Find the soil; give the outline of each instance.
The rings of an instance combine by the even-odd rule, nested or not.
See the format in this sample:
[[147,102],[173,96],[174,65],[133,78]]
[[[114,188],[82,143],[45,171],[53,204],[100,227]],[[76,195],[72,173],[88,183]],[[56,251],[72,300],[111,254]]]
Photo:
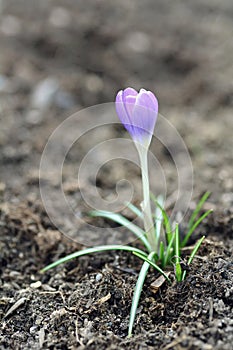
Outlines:
[[[185,1],[152,0],[138,1],[95,1],[53,0],[40,2],[25,0],[20,1],[2,0],[0,4],[0,116],[1,120],[0,137],[0,272],[0,317],[1,321],[0,349],[205,349],[231,350],[233,340],[233,259],[233,190],[232,85],[233,69],[232,62],[233,6],[230,0],[218,2],[211,0]],[[214,212],[197,230],[195,239],[204,234],[206,238],[183,283],[176,283],[171,272],[172,286],[165,283],[155,294],[150,285],[159,275],[150,270],[143,290],[132,338],[126,338],[131,300],[140,265],[137,258],[127,253],[104,253],[71,261],[43,274],[38,271],[47,264],[63,256],[83,248],[80,244],[64,236],[49,219],[41,201],[38,172],[41,155],[47,140],[54,129],[71,114],[86,107],[114,100],[115,92],[125,86],[144,87],[156,92],[160,105],[160,113],[173,123],[183,138],[191,154],[194,171],[194,193],[189,209],[193,209],[200,195],[207,190],[212,193],[204,209],[214,208]],[[100,171],[97,186],[105,197],[113,193],[118,177],[128,176],[135,186],[134,203],[140,203],[140,171],[132,164],[112,162]],[[80,163],[85,153],[86,141],[81,141],[79,156],[74,149],[67,158],[64,168],[65,193],[81,212],[85,210],[73,170],[74,165]],[[171,200],[175,189],[174,181],[175,169],[170,165],[171,157],[161,145],[157,151],[158,158],[167,170],[168,195]],[[114,127],[110,135],[128,137],[122,128]],[[93,223],[111,229],[110,221],[93,219]],[[84,184],[88,193],[90,185]],[[56,186],[50,177],[51,186]]]

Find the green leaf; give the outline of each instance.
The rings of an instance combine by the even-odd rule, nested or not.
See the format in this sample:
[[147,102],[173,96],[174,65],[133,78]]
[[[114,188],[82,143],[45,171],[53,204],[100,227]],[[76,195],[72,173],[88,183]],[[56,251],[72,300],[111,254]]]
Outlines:
[[92,211],[88,214],[93,217],[103,217],[113,221],[125,227],[135,234],[136,237],[141,240],[141,241],[149,252],[152,250],[150,245],[145,235],[145,233],[142,229],[131,222],[123,216],[117,213],[107,212],[109,211],[95,210],[97,211]]
[[161,240],[160,245],[160,247],[159,258],[161,262],[161,265],[164,266],[164,257],[165,259],[164,250],[164,244]]
[[[140,253],[135,251],[135,252],[132,253],[137,256],[141,259],[147,262],[155,269],[161,274],[170,282],[171,282],[171,281],[164,271],[156,264],[148,259],[145,254],[143,255]],[[155,251],[154,253],[154,257],[156,255]]]
[[164,200],[162,196],[159,196],[157,202],[160,204],[160,208],[157,204],[155,211],[155,233],[157,241],[159,241],[161,233],[161,229],[163,220],[163,214],[161,208],[163,208],[164,204]]
[[161,210],[164,222],[164,226],[167,238],[167,242],[169,245],[169,243],[172,238],[172,229],[171,227],[169,218],[164,208],[162,207],[153,194],[151,194],[151,197],[154,202],[159,208]]
[[143,219],[143,214],[140,210],[140,209],[136,207],[136,206],[131,203],[125,203],[126,206],[138,217],[142,219]]
[[178,224],[176,224],[175,233],[175,266],[176,278],[179,283],[182,279],[182,270],[180,262],[180,251],[179,234],[179,228]]
[[179,283],[180,282],[182,281],[182,270],[180,262],[178,264],[177,262],[175,266],[176,278]]
[[[196,254],[200,247],[200,246],[205,238],[205,236],[201,236],[203,237],[198,241],[194,247],[194,249],[192,251],[187,264],[190,265],[192,262]],[[183,281],[185,279],[186,275],[186,271],[183,271],[182,280]]]
[[155,253],[153,252],[152,252],[148,255],[147,259],[148,260],[144,262],[141,268],[137,281],[134,291],[133,299],[132,301],[130,313],[130,317],[128,331],[128,336],[129,338],[132,334],[133,325],[135,320],[136,315],[139,301],[144,283],[145,279],[149,269],[150,265],[148,262],[152,259]]
[[103,246],[98,246],[90,248],[87,248],[68,255],[50,264],[43,268],[40,272],[45,272],[61,264],[71,260],[85,255],[102,252],[104,251],[119,250],[133,252],[137,252],[141,255],[144,256],[148,256],[142,250],[132,247],[128,246],[114,245],[107,245]]
[[189,230],[185,237],[181,243],[181,247],[185,247],[189,239],[193,232],[200,224],[213,210],[211,209],[209,210],[202,215],[192,226]]
[[195,220],[204,204],[210,195],[210,192],[206,192],[201,198],[192,214],[188,224],[189,230],[193,225]]
[[173,233],[169,243],[167,247],[164,259],[164,266],[162,267],[166,267],[167,265],[170,261],[173,250],[173,248],[172,248],[175,237],[175,233]]

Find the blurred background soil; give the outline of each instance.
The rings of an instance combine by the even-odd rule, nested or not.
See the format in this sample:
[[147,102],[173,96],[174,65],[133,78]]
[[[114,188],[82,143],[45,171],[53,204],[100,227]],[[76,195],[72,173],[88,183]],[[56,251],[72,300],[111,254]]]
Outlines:
[[[207,190],[212,192],[209,205],[222,214],[216,214],[216,222],[209,223],[210,231],[217,235],[220,231],[225,232],[226,247],[216,254],[229,256],[228,234],[232,231],[232,219],[230,215],[233,205],[233,139],[232,135],[233,125],[232,109],[233,105],[233,4],[231,0],[198,0],[194,1],[146,0],[117,0],[113,1],[95,0],[43,0],[39,1],[23,0],[0,0],[0,194],[2,219],[1,234],[4,243],[8,233],[11,244],[2,243],[4,266],[17,271],[17,251],[5,250],[12,246],[18,246],[25,232],[30,232],[25,238],[43,233],[29,244],[23,240],[21,249],[34,268],[32,272],[28,266],[28,282],[18,282],[18,286],[7,285],[3,289],[5,299],[1,301],[4,314],[14,300],[14,292],[33,283],[31,276],[51,258],[49,249],[55,249],[53,256],[59,256],[75,249],[70,242],[63,245],[58,231],[50,224],[41,204],[38,183],[38,172],[42,151],[50,134],[60,123],[77,110],[97,104],[113,101],[118,90],[128,86],[138,89],[142,87],[152,90],[159,99],[160,113],[173,123],[183,138],[191,154],[194,171],[194,198]],[[69,176],[69,169],[76,161],[74,155],[66,164],[67,193],[72,196],[77,190]],[[93,336],[89,322],[83,320],[81,334],[87,329],[85,344],[79,342],[80,350]],[[74,349],[78,336],[76,328],[76,340],[63,341],[51,348]],[[174,334],[167,334],[159,343],[150,339],[150,344],[160,346],[175,338]],[[115,181],[103,177],[100,186],[112,191]],[[170,163],[170,156],[162,148],[159,153],[162,164]],[[25,334],[24,349],[35,348],[32,341]],[[204,349],[205,339],[196,345],[191,341],[190,349]],[[98,347],[107,348],[109,342],[103,342],[103,331]],[[20,348],[20,338],[16,337],[12,349]],[[148,348],[148,344],[140,348],[141,337],[133,346],[137,349]],[[11,339],[6,339],[2,348],[11,348]],[[15,323],[11,330],[6,328],[6,334],[18,332]],[[172,193],[173,167],[168,178]],[[119,341],[113,337],[110,342],[120,349]],[[219,345],[218,349],[229,349],[226,341]],[[116,134],[128,137],[123,129],[116,130]],[[38,253],[41,260],[33,261],[33,255]],[[61,272],[58,280],[65,279],[66,274]],[[58,317],[67,317],[63,315],[53,315],[53,321]],[[181,349],[175,345],[165,349]],[[140,191],[135,198],[140,201]],[[135,181],[139,184],[139,172]],[[195,338],[195,333],[186,331]],[[129,165],[127,172],[132,175]],[[125,342],[121,348],[129,346]],[[7,274],[8,282],[12,279]],[[123,318],[129,313],[127,309]],[[83,204],[78,202],[81,209]]]
[[233,146],[232,129],[233,124],[232,111],[233,88],[232,84],[233,70],[232,59],[233,47],[232,36],[233,28],[232,24],[233,8],[231,1],[149,1],[99,1],[1,1],[0,39],[1,43],[0,66],[0,113],[1,119],[0,142],[1,150],[0,169],[2,182],[6,184],[9,195],[9,199],[13,199],[13,193],[20,196],[32,191],[29,180],[37,176],[40,158],[43,148],[52,131],[68,116],[81,108],[101,103],[114,101],[114,96],[119,89],[129,86],[137,88],[144,87],[155,92],[158,97],[160,105],[160,113],[173,123],[184,139],[191,153],[195,175],[195,189],[199,193],[203,190],[210,190],[215,203],[227,208],[233,204],[232,150]]

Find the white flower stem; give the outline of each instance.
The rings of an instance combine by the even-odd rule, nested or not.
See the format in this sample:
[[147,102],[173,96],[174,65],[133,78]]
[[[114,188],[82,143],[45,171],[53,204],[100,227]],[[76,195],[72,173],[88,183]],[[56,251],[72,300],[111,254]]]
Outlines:
[[138,151],[140,160],[141,168],[142,181],[143,191],[143,201],[142,206],[144,218],[144,226],[147,236],[149,242],[152,250],[157,253],[158,253],[158,242],[156,241],[154,223],[152,217],[151,207],[150,196],[149,177],[148,168],[148,148],[145,147],[140,144],[136,145]]

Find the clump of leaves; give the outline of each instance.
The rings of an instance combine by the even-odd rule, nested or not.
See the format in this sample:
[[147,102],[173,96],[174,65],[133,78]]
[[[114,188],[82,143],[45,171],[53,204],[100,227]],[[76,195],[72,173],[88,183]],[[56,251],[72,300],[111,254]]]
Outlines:
[[[206,192],[202,197],[196,207],[191,216],[187,226],[187,232],[182,240],[181,237],[179,225],[175,223],[175,228],[173,229],[168,215],[164,208],[162,197],[157,199],[153,197],[156,207],[154,218],[155,223],[154,230],[155,239],[160,239],[162,229],[165,233],[166,241],[160,241],[159,248],[159,252],[153,251],[148,240],[145,232],[138,226],[128,220],[123,215],[106,211],[93,211],[89,213],[93,217],[102,217],[113,221],[124,226],[132,232],[136,238],[140,240],[146,250],[139,249],[132,246],[110,245],[98,246],[81,250],[73,253],[62,258],[45,267],[40,271],[45,272],[63,263],[82,256],[106,251],[117,250],[127,251],[132,253],[144,262],[142,265],[135,288],[131,308],[128,335],[132,335],[133,326],[140,297],[144,282],[150,266],[151,266],[166,278],[167,282],[171,282],[166,272],[166,268],[170,266],[174,266],[176,280],[180,282],[184,280],[186,275],[187,269],[182,269],[181,257],[182,249],[187,246],[191,237],[195,230],[201,223],[213,210],[207,210],[204,214],[200,215],[202,208],[210,193]],[[197,242],[193,248],[187,262],[188,267],[191,264],[205,236],[202,236]],[[143,215],[142,211],[131,203],[127,205],[132,212],[143,220]]]

